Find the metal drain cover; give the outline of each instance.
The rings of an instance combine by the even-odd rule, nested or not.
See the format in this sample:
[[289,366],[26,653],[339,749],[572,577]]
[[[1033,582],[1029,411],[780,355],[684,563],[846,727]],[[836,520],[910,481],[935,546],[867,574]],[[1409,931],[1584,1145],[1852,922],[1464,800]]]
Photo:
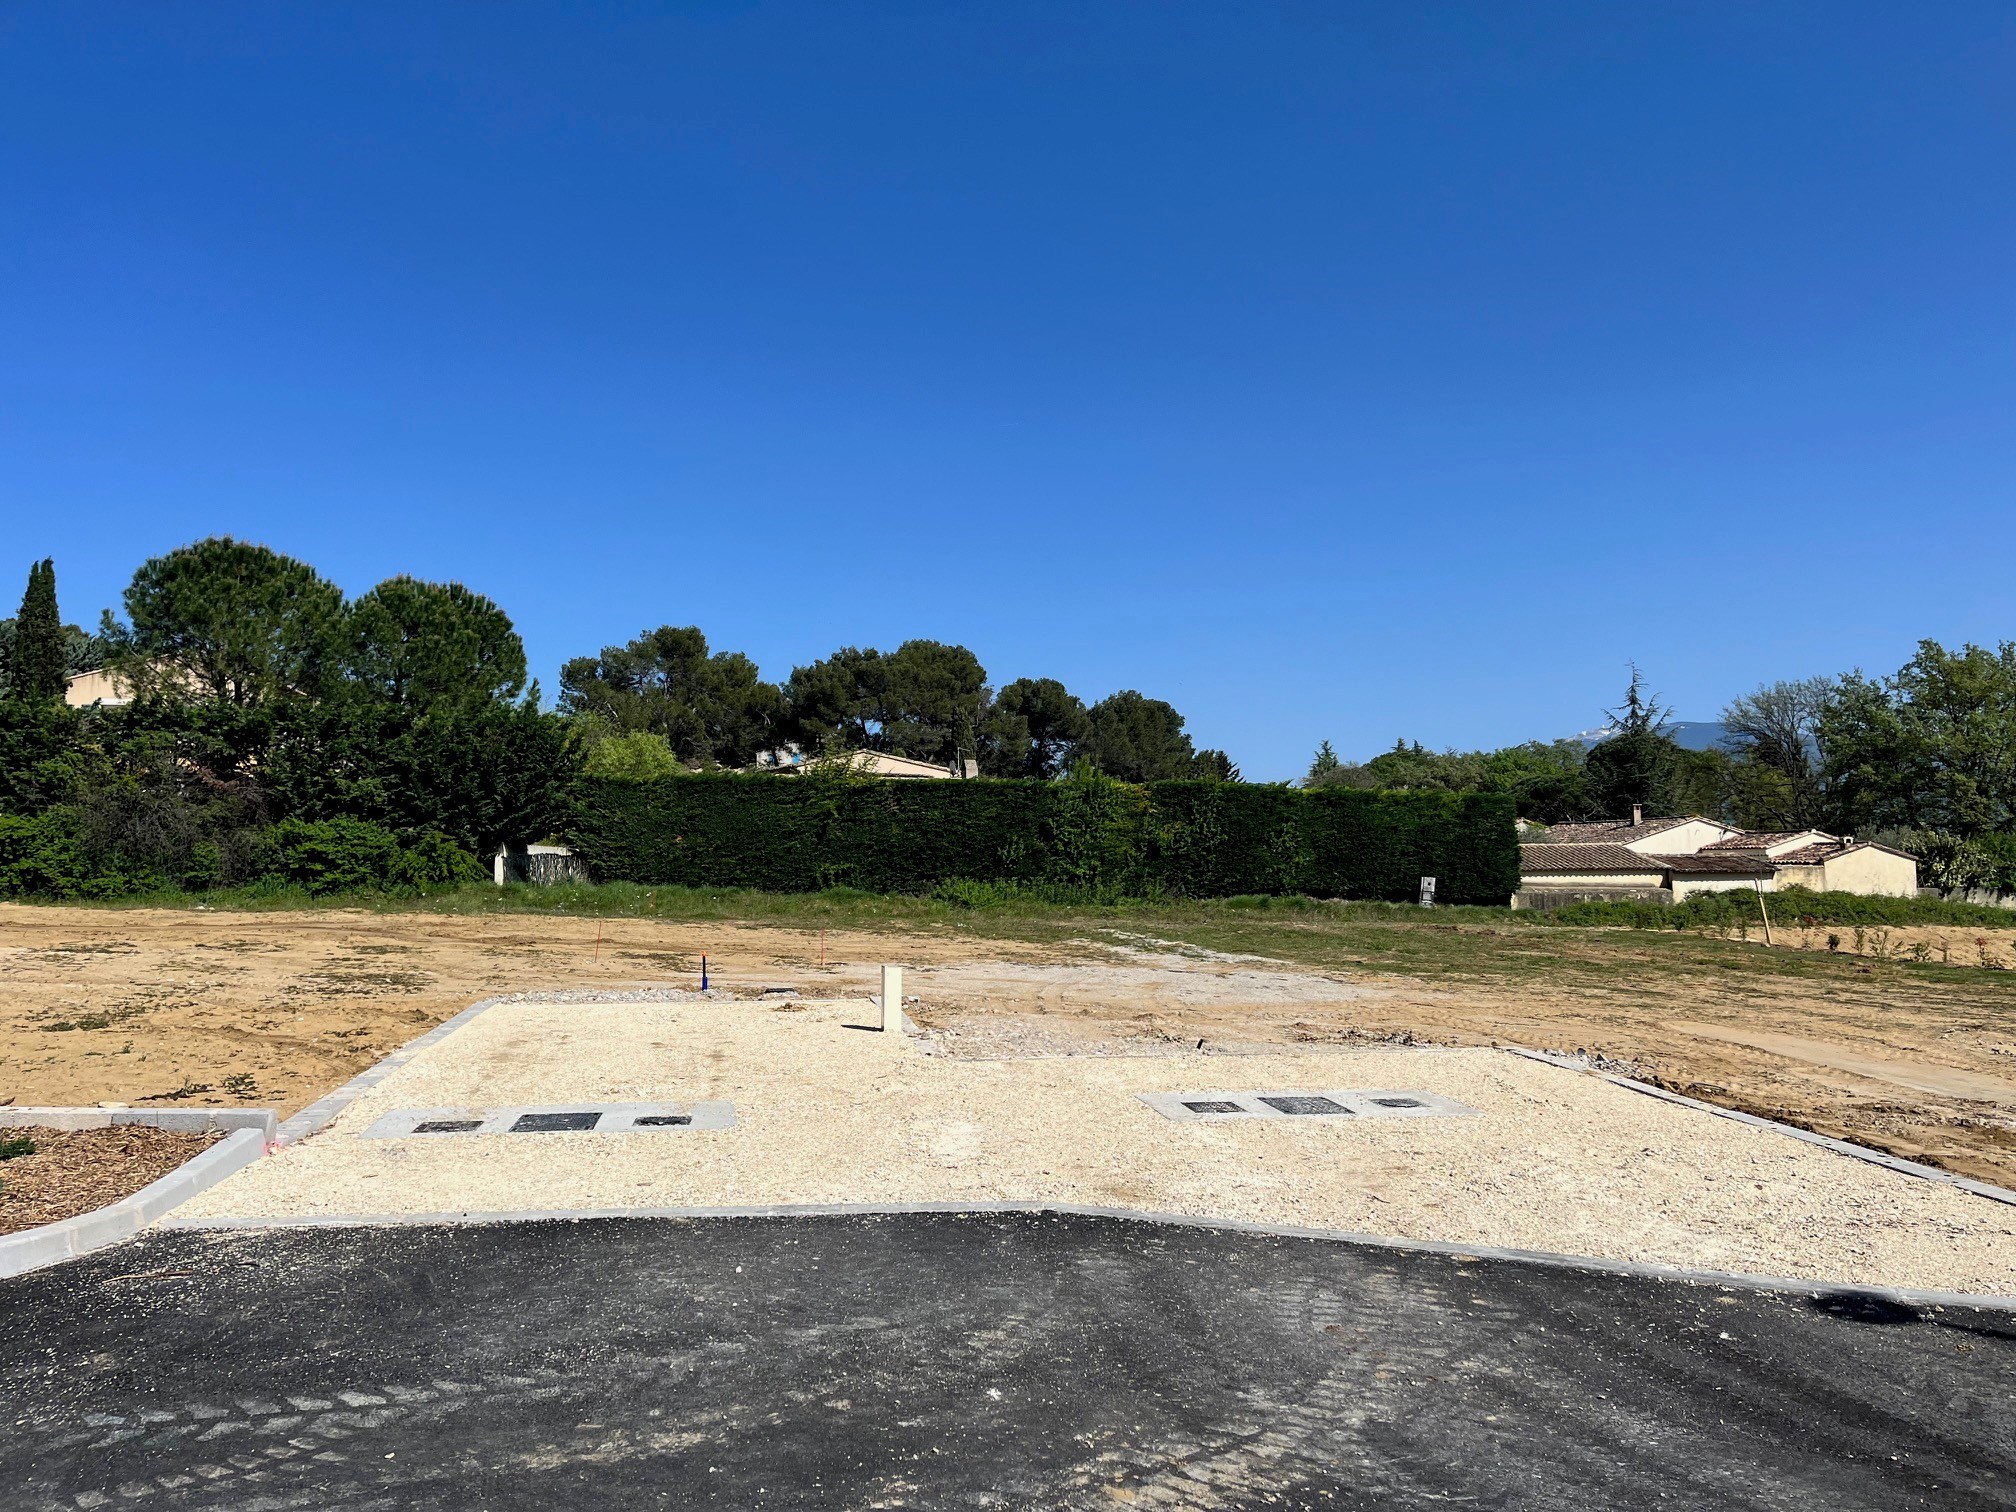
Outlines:
[[501,1107],[478,1109],[429,1108],[400,1110],[384,1114],[362,1132],[365,1138],[446,1137],[553,1132],[591,1132],[602,1134],[641,1132],[706,1132],[732,1129],[737,1122],[732,1102],[711,1100],[674,1103],[623,1103]]
[[520,1115],[511,1125],[510,1131],[516,1133],[589,1131],[595,1128],[601,1117],[600,1112],[558,1112],[554,1113],[528,1113]]
[[1320,1115],[1349,1115],[1353,1110],[1330,1098],[1319,1095],[1281,1095],[1262,1097],[1258,1100],[1284,1114],[1295,1116]]
[[1259,1089],[1255,1090],[1140,1093],[1137,1099],[1168,1118],[1178,1121],[1218,1121],[1293,1118],[1391,1118],[1475,1116],[1476,1110],[1438,1094],[1412,1090],[1368,1089],[1326,1089],[1319,1091]]

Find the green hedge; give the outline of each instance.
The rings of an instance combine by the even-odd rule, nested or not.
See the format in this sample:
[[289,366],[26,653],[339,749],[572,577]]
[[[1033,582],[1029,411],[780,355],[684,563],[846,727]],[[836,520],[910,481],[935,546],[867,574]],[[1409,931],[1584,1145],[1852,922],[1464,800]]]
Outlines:
[[640,783],[588,780],[570,837],[597,880],[799,892],[844,885],[877,892],[924,892],[953,879],[1066,887],[1093,894],[1209,896],[1303,893],[1328,897],[1412,900],[1422,875],[1435,875],[1442,902],[1504,904],[1517,888],[1519,872],[1513,801],[1504,795],[1318,790],[1213,782],[1167,782],[1136,786],[1099,778],[1063,781],[885,781],[853,776],[711,774]]
[[411,890],[434,885],[483,880],[485,873],[472,856],[449,838],[433,831],[405,837],[369,822],[347,818],[315,823],[291,818],[265,829],[227,838],[249,852],[232,871],[250,870],[249,876],[225,877],[217,841],[200,838],[182,854],[138,852],[94,841],[90,829],[73,807],[58,807],[34,818],[0,815],[0,897],[16,896],[106,900],[159,891],[198,891],[227,882],[268,881],[300,886],[316,895],[355,890]]

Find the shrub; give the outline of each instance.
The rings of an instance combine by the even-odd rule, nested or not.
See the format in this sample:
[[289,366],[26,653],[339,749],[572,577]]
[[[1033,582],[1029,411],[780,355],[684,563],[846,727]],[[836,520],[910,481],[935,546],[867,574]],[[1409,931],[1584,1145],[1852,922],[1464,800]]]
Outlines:
[[877,892],[927,893],[956,881],[955,902],[980,902],[982,885],[1023,889],[1021,895],[1085,898],[1311,893],[1334,897],[1412,899],[1422,875],[1437,876],[1439,897],[1451,902],[1505,903],[1518,884],[1518,858],[1511,799],[1499,795],[1295,789],[1198,781],[1130,785],[1103,778],[894,782],[860,776],[835,763],[834,770],[799,776],[707,774],[640,783],[585,781],[580,816],[568,833],[595,876],[603,880],[802,893],[842,884]]
[[[1798,887],[1765,894],[1774,928],[1795,928],[1803,921],[1826,925],[1880,925],[1943,924],[2000,927],[2016,926],[2016,911],[1924,897],[1885,897],[1836,892],[1816,893]],[[1727,928],[1742,922],[1748,928],[1761,925],[1759,901],[1753,890],[1700,893],[1675,906],[1624,900],[1577,903],[1531,915],[1534,920],[1565,925],[1620,926],[1645,929]]]
[[351,818],[310,821],[289,818],[273,826],[272,838],[277,854],[274,875],[317,894],[381,888],[393,883],[402,851],[396,834],[376,824]]
[[678,775],[683,767],[665,736],[651,731],[638,730],[605,736],[590,747],[583,768],[587,775],[614,781],[645,782]]
[[476,858],[451,838],[436,831],[422,833],[403,847],[392,871],[392,883],[397,886],[417,888],[486,880],[486,874]]
[[159,881],[134,874],[92,852],[84,844],[70,811],[54,810],[32,819],[0,814],[0,895],[39,896],[66,899],[103,899],[119,897]]

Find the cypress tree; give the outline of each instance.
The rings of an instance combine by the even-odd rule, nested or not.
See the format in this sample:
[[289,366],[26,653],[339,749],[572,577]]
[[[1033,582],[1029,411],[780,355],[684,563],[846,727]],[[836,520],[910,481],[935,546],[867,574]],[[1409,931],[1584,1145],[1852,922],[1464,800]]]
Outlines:
[[67,658],[63,631],[57,604],[53,558],[32,566],[16,624],[14,648],[10,668],[11,696],[26,701],[48,701],[62,698],[66,685]]

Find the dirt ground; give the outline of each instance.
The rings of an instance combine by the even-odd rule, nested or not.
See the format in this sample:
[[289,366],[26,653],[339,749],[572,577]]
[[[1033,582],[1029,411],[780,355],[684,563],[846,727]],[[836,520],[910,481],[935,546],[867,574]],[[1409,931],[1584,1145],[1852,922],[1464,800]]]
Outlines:
[[[1630,1073],[1708,1099],[2016,1187],[2016,973],[1853,958],[1782,941],[1780,950],[1657,933],[1413,924],[1348,929],[1215,914],[1186,941],[1125,932],[1096,923],[1020,939],[898,925],[828,930],[810,927],[545,915],[88,909],[0,905],[0,1104],[266,1105],[290,1113],[467,1004],[494,993],[557,988],[697,985],[700,952],[708,952],[714,984],[748,992],[788,985],[822,996],[870,991],[879,963],[906,964],[913,1014],[959,1054],[1124,1053],[1182,1041],[1233,1054],[1281,1044],[1438,1043],[1585,1050]],[[1989,948],[2004,961],[2016,956],[2006,931]]]
[[33,1139],[34,1153],[0,1161],[0,1236],[73,1217],[123,1199],[183,1165],[222,1135],[175,1132],[140,1126],[124,1125],[90,1130],[64,1131],[25,1127],[0,1129],[0,1137]]

